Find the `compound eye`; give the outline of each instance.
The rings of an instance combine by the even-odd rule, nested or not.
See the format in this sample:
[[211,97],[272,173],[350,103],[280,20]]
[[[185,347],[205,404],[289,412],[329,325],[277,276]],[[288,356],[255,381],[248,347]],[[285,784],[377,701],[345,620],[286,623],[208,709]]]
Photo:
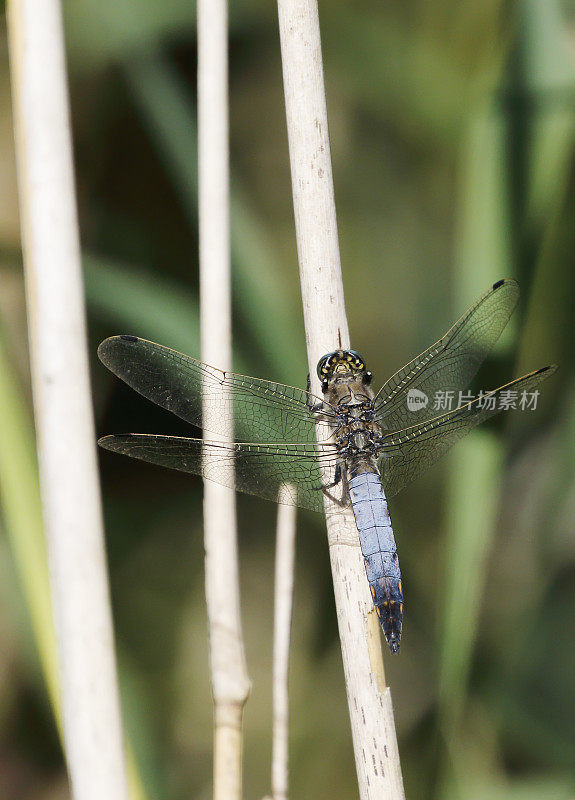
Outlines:
[[367,385],[371,384],[373,376],[373,375],[370,370],[365,373],[364,380],[364,381]]
[[322,391],[325,394],[328,390],[328,380],[325,378],[324,378],[321,385]]
[[322,357],[319,361],[317,367],[317,374],[320,380],[323,381],[329,372],[331,364],[330,363],[334,354],[335,353],[329,353]]
[[364,369],[365,363],[361,355],[357,351],[353,350],[349,350],[348,352],[351,357],[349,360],[352,361],[353,365],[356,369]]

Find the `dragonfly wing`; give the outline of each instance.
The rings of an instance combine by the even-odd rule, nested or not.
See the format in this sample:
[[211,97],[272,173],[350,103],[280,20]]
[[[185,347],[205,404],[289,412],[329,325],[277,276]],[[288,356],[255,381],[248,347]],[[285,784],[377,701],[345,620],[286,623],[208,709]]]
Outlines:
[[[210,409],[209,428],[213,433],[227,435],[229,422],[233,417],[237,432],[260,442],[293,442],[314,443],[316,439],[315,417],[306,404],[308,393],[298,388],[238,374],[220,371],[193,358],[158,344],[133,336],[116,336],[103,340],[98,349],[98,355],[104,365],[131,387],[148,399],[194,425],[202,428],[202,393]],[[323,402],[312,396],[313,403]]]
[[[98,443],[103,448],[162,466],[198,475],[243,492],[284,504],[293,505],[320,512],[324,510],[323,497],[322,478],[320,471],[320,461],[328,476],[335,474],[337,455],[333,446],[325,445],[293,443],[280,445],[248,443],[232,443],[150,434],[125,434],[102,437]],[[283,485],[281,496],[278,501],[279,492]]]
[[529,395],[537,385],[555,372],[556,366],[548,366],[513,381],[449,412],[420,425],[415,425],[400,431],[388,434],[384,439],[384,448],[379,460],[379,465],[386,496],[390,497],[396,494],[426,470],[457,441],[478,425],[503,409],[501,403],[515,399],[515,407],[520,407],[521,398]]
[[[380,423],[387,430],[396,430],[432,419],[437,412],[433,402],[436,392],[454,392],[453,399],[458,403],[458,394],[467,387],[487,355],[499,337],[515,307],[519,296],[519,287],[514,280],[503,280],[494,284],[452,327],[442,338],[394,374],[384,385],[376,397],[375,409]],[[407,399],[409,390],[418,390],[428,397],[427,405],[414,410],[408,408]]]

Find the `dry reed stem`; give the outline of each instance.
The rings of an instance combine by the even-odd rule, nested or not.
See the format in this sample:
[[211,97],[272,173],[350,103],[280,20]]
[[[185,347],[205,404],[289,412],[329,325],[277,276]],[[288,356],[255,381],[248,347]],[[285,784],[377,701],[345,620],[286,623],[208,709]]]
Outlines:
[[74,800],[125,800],[127,793],[106,566],[88,369],[86,329],[73,172],[61,10],[57,0],[11,0],[8,6],[10,51],[21,219],[35,411],[42,500],[58,646],[66,758]]
[[[348,347],[350,343],[345,311],[338,242],[317,7],[315,0],[278,0],[284,83],[295,218],[309,365],[315,394],[320,393],[314,368],[322,355],[339,347]],[[381,689],[382,674],[379,659],[370,658],[369,613],[373,608],[361,555],[353,513],[340,511],[326,497],[326,510],[331,562],[360,796],[361,800],[403,800],[404,794],[390,692],[389,688]]]
[[273,682],[273,744],[272,767],[272,800],[288,800],[289,718],[289,697],[288,686],[291,620],[292,616],[296,530],[296,506],[279,504],[278,509],[277,524],[275,574]]
[[[227,8],[225,0],[198,0],[198,121],[200,256],[200,317],[203,360],[225,370],[231,369],[231,291],[230,268],[227,43]],[[243,710],[250,688],[245,661],[240,615],[235,500],[235,493],[227,487],[205,480],[204,485],[204,517],[206,588],[210,642],[211,675],[214,703],[214,800],[239,800],[242,793],[242,726]],[[205,405],[204,410],[205,427],[210,430],[209,415],[219,412]],[[234,435],[233,422],[230,418],[228,431],[220,438],[231,441]]]

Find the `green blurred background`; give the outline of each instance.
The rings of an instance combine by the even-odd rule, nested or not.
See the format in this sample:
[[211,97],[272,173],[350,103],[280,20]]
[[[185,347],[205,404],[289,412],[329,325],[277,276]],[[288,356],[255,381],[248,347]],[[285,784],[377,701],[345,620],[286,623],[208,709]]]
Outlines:
[[[489,389],[525,371],[556,361],[561,369],[542,389],[538,410],[499,417],[460,443],[445,460],[391,503],[407,595],[401,656],[384,659],[393,695],[406,791],[410,800],[572,800],[575,796],[575,329],[575,3],[571,0],[357,0],[319,4],[346,300],[352,340],[380,382],[432,342],[497,278],[515,277],[523,292],[513,323],[480,374],[476,388]],[[123,386],[95,360],[96,344],[111,333],[135,333],[195,355],[199,354],[195,121],[195,9],[189,0],[88,0],[64,4],[97,431],[187,433],[186,426]],[[102,452],[102,485],[125,722],[146,797],[176,800],[211,797],[211,708],[203,579],[202,488],[198,480]],[[0,94],[0,798],[63,800],[68,797],[58,731],[46,686],[54,684],[33,440],[5,27],[1,29]],[[275,3],[247,0],[230,8],[230,75],[235,354],[238,369],[303,386],[307,370],[300,303]],[[346,799],[358,796],[323,519],[303,512],[298,516],[298,549],[291,671],[291,781],[293,798]],[[245,715],[245,797],[258,799],[269,790],[273,571],[275,507],[263,501],[238,497],[243,618],[252,691]]]

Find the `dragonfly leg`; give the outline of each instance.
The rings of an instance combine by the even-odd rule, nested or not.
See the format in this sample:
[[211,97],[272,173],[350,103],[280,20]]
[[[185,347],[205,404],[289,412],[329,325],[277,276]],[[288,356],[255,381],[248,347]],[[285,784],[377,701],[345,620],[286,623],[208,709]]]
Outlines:
[[[335,470],[334,479],[332,483],[322,486],[321,488],[324,494],[330,498],[333,502],[342,507],[349,505],[349,490],[347,485],[347,481],[344,476],[341,466],[341,464],[337,464]],[[340,498],[335,497],[329,490],[339,485],[341,482],[342,486],[342,494]]]
[[328,490],[336,486],[341,482],[342,478],[342,474],[341,465],[338,463],[335,468],[334,477],[333,482],[325,485],[322,485],[321,488],[324,491]]
[[308,372],[306,386],[307,397],[306,404],[310,412],[315,413],[322,412],[324,405],[322,402],[314,403],[313,401],[313,397],[311,393],[311,382],[310,375]]

